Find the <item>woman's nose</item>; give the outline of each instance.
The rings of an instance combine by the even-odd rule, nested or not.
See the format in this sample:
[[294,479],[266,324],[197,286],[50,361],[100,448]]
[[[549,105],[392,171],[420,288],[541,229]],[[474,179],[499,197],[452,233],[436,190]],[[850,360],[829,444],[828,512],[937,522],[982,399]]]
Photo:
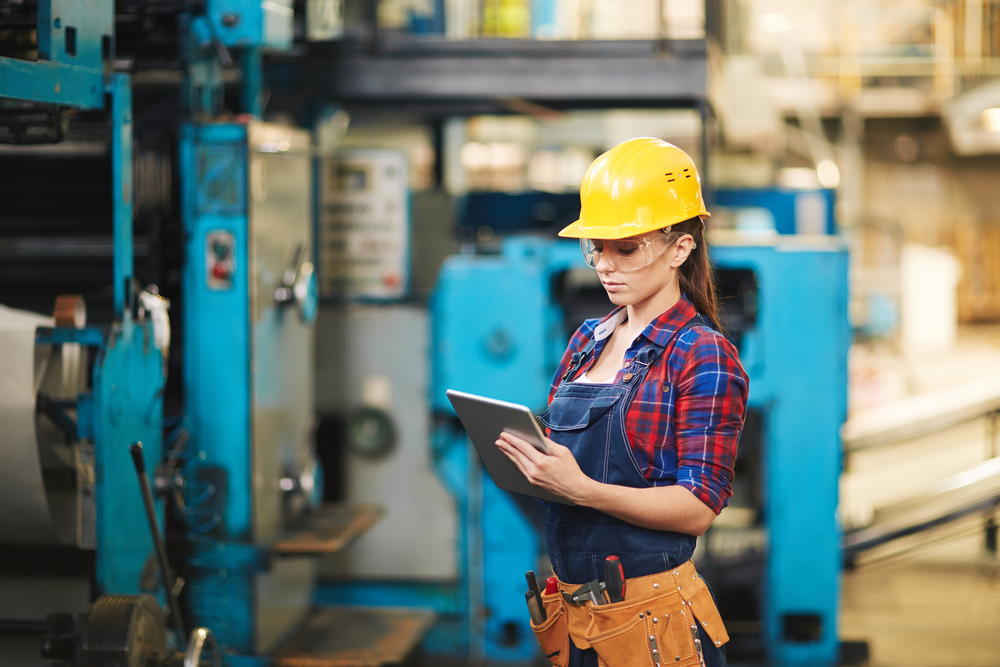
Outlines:
[[599,272],[609,272],[614,270],[614,267],[608,259],[606,253],[602,252],[597,253],[598,260],[595,265],[595,269]]

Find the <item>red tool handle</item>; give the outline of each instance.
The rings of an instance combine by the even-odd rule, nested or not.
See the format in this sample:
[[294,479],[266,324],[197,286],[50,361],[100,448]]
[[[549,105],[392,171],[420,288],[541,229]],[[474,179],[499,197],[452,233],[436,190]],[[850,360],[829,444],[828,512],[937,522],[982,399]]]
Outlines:
[[558,591],[558,587],[557,578],[553,576],[547,577],[546,583],[545,594],[548,595],[556,593]]
[[624,573],[622,564],[618,556],[614,555],[609,555],[605,561],[605,584],[608,597],[610,603],[620,602],[624,600],[626,586]]

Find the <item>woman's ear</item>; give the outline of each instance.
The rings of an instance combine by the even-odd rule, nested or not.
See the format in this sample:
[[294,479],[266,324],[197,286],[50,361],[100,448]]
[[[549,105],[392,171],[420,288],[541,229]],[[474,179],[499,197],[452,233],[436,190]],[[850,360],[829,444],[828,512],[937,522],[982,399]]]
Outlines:
[[690,256],[696,247],[692,234],[685,234],[673,244],[673,256],[671,262],[671,267],[676,268],[680,267]]

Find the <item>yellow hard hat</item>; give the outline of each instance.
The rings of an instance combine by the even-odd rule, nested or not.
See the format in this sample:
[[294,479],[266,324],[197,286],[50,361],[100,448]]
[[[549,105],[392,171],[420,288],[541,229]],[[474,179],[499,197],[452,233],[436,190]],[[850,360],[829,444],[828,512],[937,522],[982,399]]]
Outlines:
[[560,237],[614,240],[633,236],[674,225],[697,216],[709,216],[702,197],[700,179],[695,164],[685,152],[670,143],[654,138],[634,138],[622,142],[594,160],[582,181],[580,219],[560,231]]

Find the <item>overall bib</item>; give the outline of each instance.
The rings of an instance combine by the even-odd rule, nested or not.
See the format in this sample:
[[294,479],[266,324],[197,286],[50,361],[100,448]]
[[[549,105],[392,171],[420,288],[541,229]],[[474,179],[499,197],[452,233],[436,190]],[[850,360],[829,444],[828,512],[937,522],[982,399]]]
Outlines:
[[[611,384],[597,384],[570,382],[595,346],[593,339],[586,348],[575,356],[573,365],[563,379],[548,409],[538,419],[551,430],[551,439],[570,449],[584,473],[598,482],[638,488],[651,487],[636,462],[626,435],[626,414],[652,363],[664,352],[664,348],[649,341],[639,350],[621,381]],[[626,578],[644,577],[679,567],[691,558],[697,541],[694,536],[639,527],[592,508],[547,503],[546,535],[553,571],[560,581],[581,584],[603,577],[606,556],[616,555],[620,558]],[[570,647],[570,667],[596,667],[598,663],[596,651]],[[725,650],[702,637],[706,667],[725,667]],[[668,348],[680,333],[702,321],[697,317],[675,333]]]

